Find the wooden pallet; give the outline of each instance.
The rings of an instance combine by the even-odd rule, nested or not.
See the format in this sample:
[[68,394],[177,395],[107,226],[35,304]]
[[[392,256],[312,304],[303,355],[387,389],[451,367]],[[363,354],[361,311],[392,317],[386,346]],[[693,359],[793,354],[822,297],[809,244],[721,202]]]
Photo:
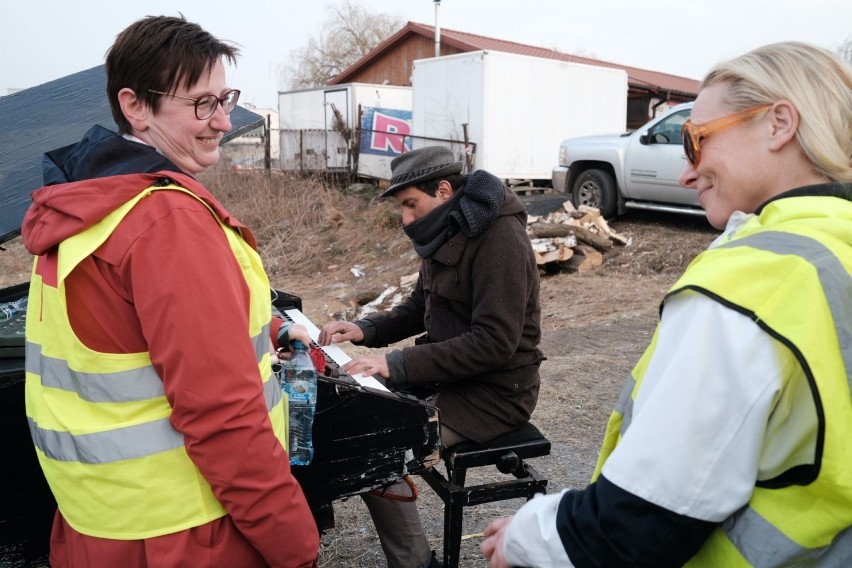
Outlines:
[[521,195],[536,195],[548,193],[552,191],[552,188],[546,187],[517,186],[511,187],[511,188],[516,194]]
[[534,181],[529,179],[505,179],[504,181],[509,188],[519,195],[526,195],[543,194],[552,192],[552,188],[548,187],[534,187]]

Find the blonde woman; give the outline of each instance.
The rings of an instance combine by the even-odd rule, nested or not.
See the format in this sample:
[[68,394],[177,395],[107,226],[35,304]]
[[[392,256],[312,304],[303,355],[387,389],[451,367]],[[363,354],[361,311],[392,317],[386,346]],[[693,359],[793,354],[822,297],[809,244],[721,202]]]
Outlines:
[[610,419],[593,481],[588,487],[533,499],[511,517],[490,524],[481,548],[493,567],[514,566],[843,566],[852,564],[852,456],[848,443],[852,417],[852,68],[833,54],[806,44],[790,42],[765,46],[717,66],[706,77],[682,135],[688,162],[679,182],[696,191],[712,225],[726,229],[707,251],[698,256],[664,299],[660,323],[650,346],[634,369]]

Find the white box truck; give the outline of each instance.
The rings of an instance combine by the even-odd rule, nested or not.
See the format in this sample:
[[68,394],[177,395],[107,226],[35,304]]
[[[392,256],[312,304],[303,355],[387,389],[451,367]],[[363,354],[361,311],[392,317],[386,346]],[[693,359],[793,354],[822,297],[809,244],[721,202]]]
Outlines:
[[[285,171],[314,172],[349,172],[368,177],[383,177],[390,171],[389,161],[404,150],[405,144],[409,150],[411,141],[405,137],[411,131],[412,88],[408,87],[360,83],[349,83],[310,89],[279,92],[280,168]],[[355,139],[360,126],[361,140]]]
[[624,70],[493,51],[478,51],[413,61],[413,94],[412,127],[415,147],[435,143],[419,138],[463,140],[467,129],[467,141],[476,144],[471,169],[485,169],[512,185],[529,182],[538,187],[550,186],[555,150],[564,138],[624,131],[626,122],[628,78]]

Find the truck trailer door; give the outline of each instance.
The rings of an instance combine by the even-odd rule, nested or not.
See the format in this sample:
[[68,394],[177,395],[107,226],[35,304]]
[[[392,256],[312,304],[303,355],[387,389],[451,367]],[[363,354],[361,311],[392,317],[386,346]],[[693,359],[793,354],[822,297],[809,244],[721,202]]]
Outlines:
[[326,142],[325,146],[326,168],[331,169],[343,169],[348,167],[349,156],[348,149],[348,133],[350,129],[352,109],[349,108],[349,88],[331,89],[324,92],[325,122]]

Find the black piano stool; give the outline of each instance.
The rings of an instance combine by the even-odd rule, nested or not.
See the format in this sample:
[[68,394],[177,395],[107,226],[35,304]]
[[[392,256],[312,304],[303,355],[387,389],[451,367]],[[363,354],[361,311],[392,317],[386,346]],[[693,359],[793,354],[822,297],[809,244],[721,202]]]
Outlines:
[[[444,537],[443,542],[444,568],[458,568],[464,507],[522,497],[530,500],[538,493],[546,493],[547,480],[524,460],[531,458],[543,456],[550,454],[551,443],[534,425],[529,422],[486,443],[464,442],[443,450],[442,456],[447,472],[447,478],[438,471],[436,466],[423,470],[419,474],[432,488],[444,502]],[[494,464],[501,473],[514,476],[507,480],[471,486],[464,486],[467,469]]]

